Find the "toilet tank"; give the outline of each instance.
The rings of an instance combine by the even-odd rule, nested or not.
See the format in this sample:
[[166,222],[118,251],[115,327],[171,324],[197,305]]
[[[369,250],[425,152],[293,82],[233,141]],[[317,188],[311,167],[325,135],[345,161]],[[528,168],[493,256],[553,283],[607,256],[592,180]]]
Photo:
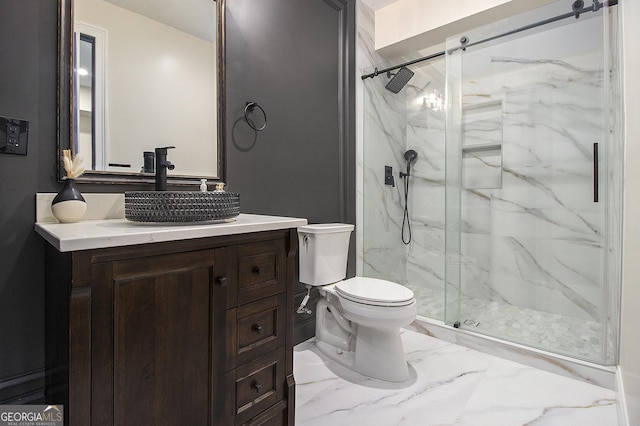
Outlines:
[[297,228],[299,240],[299,262],[300,282],[311,285],[318,286],[337,282],[343,280],[346,276],[346,271],[350,236],[355,225],[332,223],[330,224],[314,224]]

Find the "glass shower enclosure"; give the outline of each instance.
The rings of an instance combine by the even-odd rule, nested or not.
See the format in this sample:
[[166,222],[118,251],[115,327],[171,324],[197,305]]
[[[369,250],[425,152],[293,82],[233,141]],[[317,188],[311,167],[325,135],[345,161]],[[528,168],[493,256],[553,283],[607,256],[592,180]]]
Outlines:
[[[616,363],[620,261],[622,150],[618,132],[616,20],[616,7],[601,7],[581,10],[576,20],[569,1],[559,1],[542,8],[447,39],[444,58],[409,66],[416,74],[400,94],[385,93],[383,77],[365,82],[365,188],[364,273],[397,281],[415,290],[421,316],[442,320],[452,326],[539,349],[602,364]],[[402,171],[402,154],[406,148],[419,152],[412,171],[408,200],[413,240],[407,247],[400,240],[402,190],[380,184],[381,161],[391,162]]]

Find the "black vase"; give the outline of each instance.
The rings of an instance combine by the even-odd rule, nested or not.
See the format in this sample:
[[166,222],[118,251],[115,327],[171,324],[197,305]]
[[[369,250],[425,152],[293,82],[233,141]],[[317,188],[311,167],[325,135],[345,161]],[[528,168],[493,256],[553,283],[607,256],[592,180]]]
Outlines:
[[79,190],[77,189],[75,179],[66,179],[62,190],[53,199],[51,208],[54,216],[62,223],[71,223],[79,221],[84,215],[86,211],[86,202]]

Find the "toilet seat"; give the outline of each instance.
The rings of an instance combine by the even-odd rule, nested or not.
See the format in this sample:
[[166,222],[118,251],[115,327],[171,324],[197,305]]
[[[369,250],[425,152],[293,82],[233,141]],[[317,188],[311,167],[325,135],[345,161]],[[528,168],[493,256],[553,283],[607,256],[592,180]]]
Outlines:
[[335,291],[339,296],[352,302],[375,306],[407,306],[414,302],[414,293],[406,287],[389,281],[379,279],[363,277],[354,277],[335,284]]

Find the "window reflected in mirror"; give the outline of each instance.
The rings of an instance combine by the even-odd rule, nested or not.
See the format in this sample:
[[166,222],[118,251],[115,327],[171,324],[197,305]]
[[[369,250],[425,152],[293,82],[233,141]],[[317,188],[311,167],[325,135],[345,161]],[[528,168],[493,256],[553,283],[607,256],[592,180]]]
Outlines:
[[75,95],[76,115],[75,144],[72,150],[77,153],[81,153],[86,162],[90,160],[90,170],[104,170],[104,165],[101,161],[97,161],[98,153],[102,151],[104,141],[102,135],[96,135],[96,117],[101,115],[96,109],[95,74],[94,70],[96,37],[77,31],[75,41],[77,55],[75,63],[76,82]]

